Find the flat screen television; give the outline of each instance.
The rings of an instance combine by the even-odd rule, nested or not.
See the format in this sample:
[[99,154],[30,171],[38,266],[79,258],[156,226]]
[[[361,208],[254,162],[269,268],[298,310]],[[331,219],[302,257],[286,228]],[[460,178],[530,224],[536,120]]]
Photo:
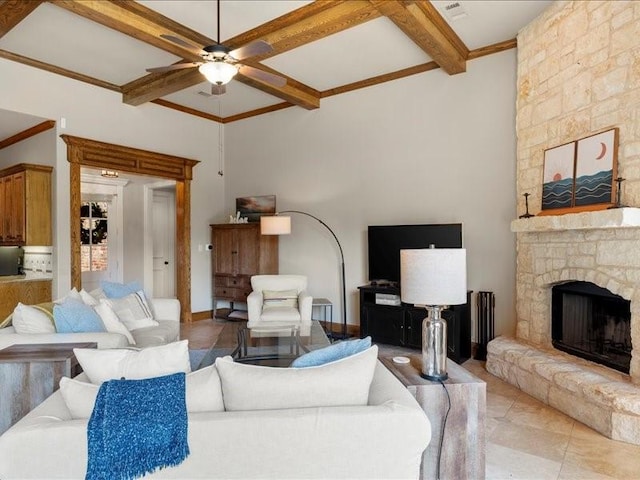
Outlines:
[[432,243],[437,248],[462,248],[462,224],[432,224],[410,225],[368,226],[368,281],[379,283],[394,282],[400,282],[400,249],[417,249],[428,248]]

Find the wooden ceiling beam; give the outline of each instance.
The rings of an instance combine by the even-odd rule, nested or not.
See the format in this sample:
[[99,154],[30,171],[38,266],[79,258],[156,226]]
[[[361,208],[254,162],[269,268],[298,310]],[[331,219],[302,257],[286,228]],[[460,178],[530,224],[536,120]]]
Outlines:
[[467,47],[442,17],[434,6],[427,0],[370,0],[371,4],[375,6],[381,14],[385,15],[422,49],[445,71],[451,75],[466,71],[466,61],[470,52]]
[[48,120],[43,122],[0,141],[0,149],[2,149],[24,140],[55,127],[56,122],[52,120]]
[[5,0],[0,2],[0,39],[23,20],[43,2],[42,0],[33,0],[29,1],[19,0]]
[[256,62],[272,57],[301,46],[321,39],[377,18],[381,16],[380,12],[367,0],[318,0],[316,1],[230,39],[223,43],[232,49],[237,48],[259,39],[268,42],[274,50],[266,55],[251,57],[252,62]]

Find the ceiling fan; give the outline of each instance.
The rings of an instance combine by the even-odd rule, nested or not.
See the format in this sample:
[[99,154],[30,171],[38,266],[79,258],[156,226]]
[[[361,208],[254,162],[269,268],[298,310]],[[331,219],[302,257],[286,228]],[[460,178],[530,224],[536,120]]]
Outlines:
[[214,96],[226,93],[226,84],[239,72],[244,76],[268,83],[277,87],[283,87],[286,83],[286,78],[240,63],[238,61],[254,56],[271,52],[273,49],[270,44],[262,40],[257,40],[235,50],[231,50],[220,43],[220,0],[217,0],[217,44],[206,46],[199,48],[180,38],[173,35],[165,34],[159,35],[163,38],[188,49],[201,56],[203,60],[199,62],[193,62],[179,63],[167,66],[150,68],[146,69],[147,72],[156,73],[188,68],[198,67],[199,70],[212,85],[211,92]]

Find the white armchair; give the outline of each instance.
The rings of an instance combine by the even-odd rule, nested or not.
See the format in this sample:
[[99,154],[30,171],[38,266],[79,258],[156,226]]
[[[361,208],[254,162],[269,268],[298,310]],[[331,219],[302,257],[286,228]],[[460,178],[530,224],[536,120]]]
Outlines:
[[311,325],[312,305],[313,297],[307,293],[307,277],[300,275],[257,275],[251,277],[252,291],[247,298],[248,318],[247,327],[252,328],[263,326],[279,326],[300,325],[300,335],[305,336],[309,335]]

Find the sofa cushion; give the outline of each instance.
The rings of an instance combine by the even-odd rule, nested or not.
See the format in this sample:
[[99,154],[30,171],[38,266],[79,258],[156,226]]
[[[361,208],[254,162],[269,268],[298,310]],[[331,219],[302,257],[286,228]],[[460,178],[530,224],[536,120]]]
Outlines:
[[96,312],[100,317],[107,332],[118,333],[126,337],[130,345],[135,345],[136,341],[128,329],[120,320],[109,304],[105,300],[101,300],[98,304],[93,307]]
[[114,311],[118,317],[130,331],[151,326],[157,326],[158,322],[154,320],[152,311],[147,301],[144,291],[140,290],[124,297],[115,299],[111,298],[104,300]]
[[218,358],[215,364],[221,379],[225,410],[230,411],[237,411],[340,406],[367,405],[369,390],[376,364],[378,350],[377,346],[373,346],[358,354],[320,366],[301,369],[266,367],[234,363],[231,357]]
[[289,307],[298,308],[298,292],[295,290],[285,290],[281,291],[267,290],[263,290],[263,303],[264,307]]
[[182,372],[187,373],[191,372],[188,350],[188,341],[185,340],[164,345],[147,348],[143,350],[131,349],[74,349],[74,353],[80,365],[92,383],[99,384],[107,380],[116,379],[142,379]]
[[53,309],[53,316],[57,333],[103,332],[105,328],[99,316],[92,307],[78,301],[69,298],[60,304],[56,304]]
[[55,333],[56,329],[53,322],[53,318],[50,312],[40,307],[25,305],[19,302],[13,312],[12,323],[16,333],[23,334]]
[[105,295],[109,298],[122,298],[132,293],[142,290],[142,288],[139,282],[135,281],[125,284],[117,282],[101,281],[101,287]]
[[300,356],[292,362],[291,367],[298,368],[303,368],[321,365],[341,359],[361,352],[371,347],[371,337],[369,336],[362,339],[358,339],[345,341],[337,342],[326,347],[311,351]]
[[140,348],[145,348],[155,346],[163,345],[168,343],[177,341],[179,339],[180,323],[175,321],[167,320],[157,320],[158,325],[156,326],[148,327],[137,329],[131,332],[132,336],[135,338],[136,346]]
[[[192,372],[186,375],[185,387],[186,391],[186,404],[188,412],[219,412],[224,411],[224,407],[220,379],[215,365]],[[92,383],[84,382],[66,377],[62,377],[60,381],[60,390],[65,403],[73,419],[83,419],[91,416],[100,386]]]

